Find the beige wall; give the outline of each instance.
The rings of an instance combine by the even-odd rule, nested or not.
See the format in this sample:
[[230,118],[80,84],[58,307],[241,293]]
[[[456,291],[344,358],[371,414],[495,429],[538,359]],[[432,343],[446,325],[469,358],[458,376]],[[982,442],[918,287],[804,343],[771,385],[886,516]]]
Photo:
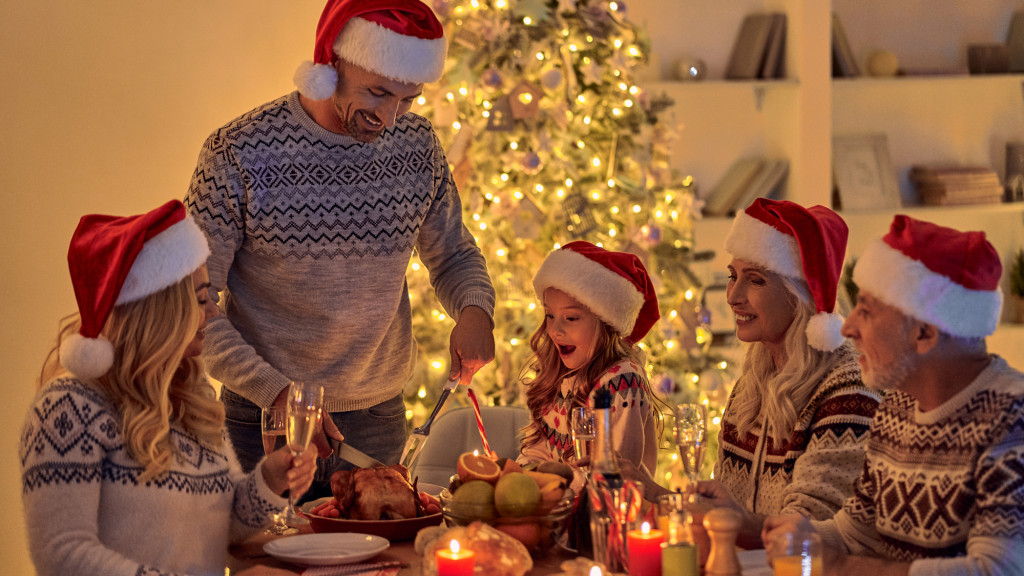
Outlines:
[[[292,72],[302,60],[309,59],[322,0],[178,0],[150,2],[56,0],[44,2],[6,0],[0,4],[0,186],[3,215],[0,288],[3,310],[0,320],[0,363],[4,370],[3,391],[7,415],[0,420],[0,556],[5,574],[32,574],[22,514],[17,446],[23,417],[35,389],[33,381],[54,334],[58,319],[76,308],[64,260],[69,238],[81,214],[92,212],[123,214],[142,212],[170,198],[183,198],[202,142],[212,130],[248,109],[290,91]],[[61,502],[53,502],[52,515],[61,515]]]

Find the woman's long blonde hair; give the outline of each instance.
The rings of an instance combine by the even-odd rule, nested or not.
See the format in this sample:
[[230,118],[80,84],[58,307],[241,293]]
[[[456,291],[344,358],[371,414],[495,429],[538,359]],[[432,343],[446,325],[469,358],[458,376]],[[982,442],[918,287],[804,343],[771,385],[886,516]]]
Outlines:
[[799,415],[814,394],[821,380],[832,366],[832,359],[839,351],[823,352],[811,347],[806,336],[806,326],[817,310],[805,281],[765,271],[783,283],[787,294],[787,303],[795,308],[794,318],[785,335],[783,345],[787,362],[778,368],[766,346],[760,342],[752,342],[747,346],[742,372],[735,386],[735,392],[726,410],[732,413],[730,419],[736,423],[741,438],[758,428],[762,414],[764,431],[777,447],[788,441],[798,422]]
[[[174,422],[212,446],[219,446],[223,443],[224,409],[206,378],[202,362],[196,357],[185,358],[184,353],[202,322],[202,311],[197,301],[190,275],[175,284],[141,300],[117,306],[113,309],[101,335],[114,347],[114,365],[104,376],[85,382],[103,392],[120,414],[127,452],[144,467],[140,482],[152,479],[169,470],[174,447],[170,440],[170,427]],[[81,324],[80,314],[76,313],[62,319],[56,344],[47,357],[41,372],[39,386],[68,373],[60,363],[58,351],[63,340],[79,331]]]
[[[562,381],[568,376],[576,377],[576,382],[589,385],[577,386],[573,392],[572,406],[586,406],[592,386],[597,383],[602,374],[620,360],[628,358],[643,369],[647,357],[640,348],[625,341],[610,325],[601,320],[594,353],[586,364],[572,371],[568,370],[560,359],[557,347],[547,334],[547,317],[531,336],[530,345],[533,352],[520,378],[526,388],[526,401],[531,417],[521,446],[525,447],[544,441],[544,436],[541,430],[541,422],[545,409],[553,403],[559,392]],[[570,444],[562,455],[562,461],[569,462],[575,459],[574,449]],[[645,378],[646,391],[653,402],[657,400]]]

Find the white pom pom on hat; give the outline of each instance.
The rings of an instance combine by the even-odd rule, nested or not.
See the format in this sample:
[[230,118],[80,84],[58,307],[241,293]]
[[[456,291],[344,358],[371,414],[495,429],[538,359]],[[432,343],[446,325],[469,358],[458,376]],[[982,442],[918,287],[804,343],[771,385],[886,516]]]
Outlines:
[[80,332],[62,340],[59,352],[60,361],[67,370],[80,378],[91,379],[103,376],[113,364],[114,352],[112,344],[100,335],[114,306],[139,300],[166,288],[188,276],[207,260],[210,252],[206,238],[195,222],[187,215],[181,201],[173,200],[148,213],[124,217],[94,214],[83,216],[73,235],[68,252],[69,268],[81,319]]
[[332,63],[335,55],[355,65],[393,80],[413,84],[421,84],[437,81],[443,74],[447,45],[442,24],[430,8],[420,0],[328,0],[317,27],[313,60],[302,63],[292,79],[303,96],[315,100],[327,99],[334,93],[338,78]]
[[814,302],[816,313],[809,322],[806,331],[809,345],[819,350],[831,351],[840,347],[844,340],[840,332],[843,322],[843,317],[835,312],[838,287],[844,261],[848,232],[847,226],[840,216],[833,211],[820,205],[807,208],[789,201],[759,198],[742,212],[738,213],[726,238],[725,249],[734,257],[749,261],[784,276],[803,279],[808,286]]

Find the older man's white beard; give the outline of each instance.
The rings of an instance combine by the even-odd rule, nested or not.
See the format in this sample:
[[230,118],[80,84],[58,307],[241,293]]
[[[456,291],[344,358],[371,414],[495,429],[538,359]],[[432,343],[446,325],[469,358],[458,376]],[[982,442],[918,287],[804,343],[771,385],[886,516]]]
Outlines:
[[864,385],[872,389],[886,391],[898,390],[904,387],[913,369],[914,362],[911,351],[905,351],[905,353],[896,355],[898,359],[886,366],[872,366],[871,372],[863,374]]

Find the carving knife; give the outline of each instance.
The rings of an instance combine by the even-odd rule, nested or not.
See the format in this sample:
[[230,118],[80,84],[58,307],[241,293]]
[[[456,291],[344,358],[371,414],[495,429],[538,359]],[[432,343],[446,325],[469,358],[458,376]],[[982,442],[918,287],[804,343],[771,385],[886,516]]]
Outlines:
[[386,466],[384,464],[361,451],[343,442],[328,437],[329,444],[337,455],[342,459],[360,468],[368,468]]
[[452,390],[456,389],[459,384],[459,378],[448,380],[445,384],[438,400],[432,412],[422,426],[414,429],[408,439],[399,462],[407,468],[410,468],[422,449],[428,435],[431,424],[447,400]]

